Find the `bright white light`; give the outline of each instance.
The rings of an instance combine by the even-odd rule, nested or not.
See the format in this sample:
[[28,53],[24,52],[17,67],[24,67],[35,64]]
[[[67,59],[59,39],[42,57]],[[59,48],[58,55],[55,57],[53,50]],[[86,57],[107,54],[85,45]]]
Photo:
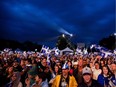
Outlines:
[[67,35],[71,37],[73,37],[73,34],[69,33],[69,32],[62,28],[61,29],[60,27],[59,32],[63,33],[62,36],[62,37],[66,37],[64,36]]
[[70,34],[71,37],[73,37],[73,34]]
[[65,36],[63,33],[62,35],[63,39]]
[[63,33],[67,35],[70,35],[70,33],[64,29],[62,27],[61,29],[60,27],[59,32]]
[[113,34],[116,36],[116,33]]

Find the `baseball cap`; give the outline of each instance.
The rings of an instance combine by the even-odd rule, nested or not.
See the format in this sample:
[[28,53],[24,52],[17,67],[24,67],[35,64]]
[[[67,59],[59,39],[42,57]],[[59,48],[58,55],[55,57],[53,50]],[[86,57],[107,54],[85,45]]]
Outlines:
[[78,62],[73,62],[73,66],[76,65],[78,65]]
[[90,68],[88,67],[84,67],[82,71],[82,75],[88,74],[92,74],[92,72]]
[[69,69],[69,68],[68,64],[65,63],[62,68],[63,69]]

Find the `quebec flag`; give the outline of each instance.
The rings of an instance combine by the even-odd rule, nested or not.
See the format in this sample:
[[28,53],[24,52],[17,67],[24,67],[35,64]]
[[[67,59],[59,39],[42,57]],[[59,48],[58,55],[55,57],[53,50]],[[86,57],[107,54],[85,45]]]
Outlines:
[[92,44],[90,47],[90,49],[94,49],[92,48],[96,47],[96,44]]
[[47,54],[51,53],[50,52],[49,47],[43,45],[41,50],[40,53]]
[[55,48],[55,54],[58,55],[60,54],[60,50],[57,48]]
[[116,54],[116,48],[114,51],[114,54]]
[[82,55],[82,51],[81,48],[77,47],[76,51],[77,53],[81,53]]
[[105,58],[112,54],[111,52],[106,51],[102,51],[102,53],[104,53],[105,57],[104,55]]
[[86,48],[84,48],[83,53],[84,54],[88,54],[88,52]]

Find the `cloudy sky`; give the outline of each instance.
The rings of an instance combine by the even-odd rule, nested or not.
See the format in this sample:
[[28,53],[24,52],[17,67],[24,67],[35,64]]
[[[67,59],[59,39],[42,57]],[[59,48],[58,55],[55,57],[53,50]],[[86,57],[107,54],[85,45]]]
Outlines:
[[0,38],[4,38],[13,40],[17,40],[22,42],[28,40],[35,42],[38,42],[39,44],[52,45],[52,47],[56,43],[58,36],[62,34],[63,33],[70,34],[74,34],[74,37],[71,38],[74,44],[75,43],[79,42],[90,43],[98,43],[98,41],[105,37],[106,37],[115,32],[115,0],[0,0],[0,33]]

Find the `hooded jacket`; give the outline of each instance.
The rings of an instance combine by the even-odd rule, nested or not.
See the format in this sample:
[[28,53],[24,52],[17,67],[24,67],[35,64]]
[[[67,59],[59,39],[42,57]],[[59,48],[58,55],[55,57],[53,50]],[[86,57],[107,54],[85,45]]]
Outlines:
[[[69,85],[66,87],[77,87],[78,85],[74,77],[75,76],[69,76]],[[53,81],[52,87],[59,87],[61,78],[61,75],[57,75],[55,78],[54,83]]]

